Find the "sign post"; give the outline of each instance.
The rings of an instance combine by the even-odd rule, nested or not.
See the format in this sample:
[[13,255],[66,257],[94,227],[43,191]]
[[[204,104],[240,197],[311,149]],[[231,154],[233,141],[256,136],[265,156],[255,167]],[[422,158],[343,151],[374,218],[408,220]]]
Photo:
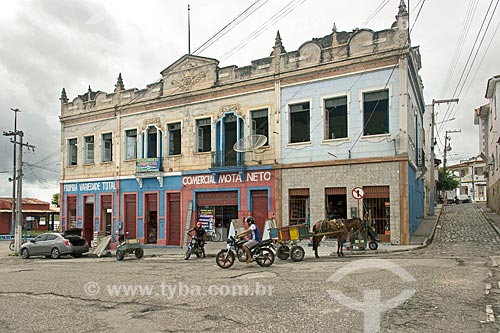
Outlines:
[[[358,219],[360,216],[360,200],[363,199],[364,195],[364,191],[363,188],[359,187],[356,187],[352,189],[352,197],[357,200],[358,215]],[[364,242],[363,247],[365,250],[366,252],[366,237],[364,237]],[[360,240],[358,240],[358,250],[360,245]],[[363,220],[362,217],[361,220]]]

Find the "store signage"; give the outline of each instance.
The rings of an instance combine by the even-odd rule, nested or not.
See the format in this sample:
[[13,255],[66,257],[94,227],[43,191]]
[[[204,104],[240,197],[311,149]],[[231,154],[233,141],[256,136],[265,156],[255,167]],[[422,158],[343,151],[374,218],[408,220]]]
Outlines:
[[247,172],[245,176],[243,176],[239,173],[235,173],[219,174],[216,181],[214,174],[208,174],[188,176],[184,176],[182,180],[183,185],[197,185],[220,184],[229,184],[247,182],[267,182],[271,180],[272,176],[271,171],[254,171],[250,172]]
[[146,158],[144,159],[140,159],[136,160],[136,172],[140,173],[141,172],[158,172],[160,168],[159,158]]
[[76,192],[81,191],[79,192],[102,191],[116,191],[116,185],[115,181],[99,181],[97,182],[90,182],[80,183],[64,184],[63,188],[64,192]]
[[198,222],[200,222],[203,224],[203,228],[206,230],[212,230],[215,213],[214,207],[212,206],[201,206],[203,207],[198,207]]

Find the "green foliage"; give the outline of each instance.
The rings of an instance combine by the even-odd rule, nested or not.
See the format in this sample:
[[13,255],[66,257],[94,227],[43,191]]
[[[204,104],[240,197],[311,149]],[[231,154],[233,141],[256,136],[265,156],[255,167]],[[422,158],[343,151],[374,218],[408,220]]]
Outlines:
[[59,207],[59,193],[55,193],[57,194],[53,194],[52,199],[52,203],[51,201],[52,205],[53,205],[57,207]]
[[439,168],[438,173],[439,177],[437,183],[437,190],[440,191],[447,191],[455,189],[459,187],[459,181],[455,175],[451,173],[449,169],[444,170],[443,168]]

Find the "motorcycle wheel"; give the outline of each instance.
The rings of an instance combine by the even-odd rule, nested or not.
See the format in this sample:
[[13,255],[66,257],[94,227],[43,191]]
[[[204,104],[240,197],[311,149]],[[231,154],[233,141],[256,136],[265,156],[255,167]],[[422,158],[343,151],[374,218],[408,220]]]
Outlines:
[[219,252],[216,256],[216,261],[217,265],[221,268],[226,269],[230,268],[234,263],[235,259],[235,256],[233,252],[226,249],[220,251]]
[[184,259],[187,260],[190,258],[192,251],[192,250],[188,248],[188,250],[186,251]]
[[372,250],[377,250],[378,248],[378,243],[374,241],[371,241],[369,244],[369,248]]
[[291,248],[290,252],[291,260],[295,262],[302,261],[305,255],[305,253],[304,249],[300,246],[296,245]]
[[288,246],[284,245],[279,245],[278,249],[277,247],[276,255],[277,255],[279,259],[284,260],[288,259],[290,251],[290,249]]
[[197,258],[201,258],[202,256],[203,255],[201,250],[199,250],[195,252],[195,254]]
[[245,251],[241,248],[240,247],[237,251],[237,259],[241,262],[246,262],[246,260],[247,260]]
[[11,242],[10,242],[9,246],[9,250],[12,251],[16,250],[15,249],[15,242],[13,241]]
[[267,267],[271,266],[274,262],[275,258],[274,252],[267,248],[262,248],[264,249],[261,249],[259,254],[255,260],[259,266],[263,267]]

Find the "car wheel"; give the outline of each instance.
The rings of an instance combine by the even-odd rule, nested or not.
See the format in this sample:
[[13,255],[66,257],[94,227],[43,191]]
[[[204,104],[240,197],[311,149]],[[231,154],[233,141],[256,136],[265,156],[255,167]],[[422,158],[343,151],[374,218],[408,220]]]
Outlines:
[[21,257],[24,259],[28,259],[30,256],[29,252],[27,248],[23,248],[21,251]]
[[52,259],[59,259],[60,257],[60,252],[58,248],[53,248],[51,251],[51,255]]

